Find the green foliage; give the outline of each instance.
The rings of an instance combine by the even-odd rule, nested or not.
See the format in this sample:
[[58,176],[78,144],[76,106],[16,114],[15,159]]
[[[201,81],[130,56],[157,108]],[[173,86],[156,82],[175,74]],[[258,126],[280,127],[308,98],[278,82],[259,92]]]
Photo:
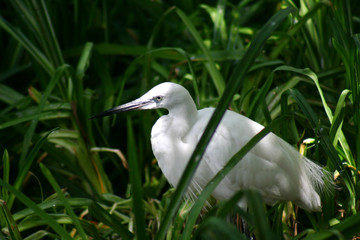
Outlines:
[[[247,239],[227,218],[231,215],[241,216],[248,223],[250,232],[257,239],[331,239],[336,238],[349,239],[359,237],[360,114],[360,24],[358,3],[352,0],[220,1],[213,3],[201,3],[197,1],[94,1],[6,0],[0,4],[0,42],[3,48],[0,60],[0,187],[0,239],[84,239],[88,238],[101,239],[201,239]],[[323,209],[322,213],[309,213],[289,203],[280,203],[274,206],[265,206],[256,191],[241,191],[227,201],[214,203],[211,209],[203,210],[212,191],[226,173],[270,130],[300,149],[305,149],[306,155],[332,172],[337,189],[333,193],[322,197]],[[152,154],[150,140],[151,127],[162,111],[125,113],[112,118],[89,120],[92,115],[138,97],[153,86],[165,81],[177,82],[189,89],[198,107],[217,106],[216,112],[197,147],[176,190],[171,189],[162,175]],[[184,193],[211,135],[227,106],[266,126],[265,130],[256,136],[232,158],[222,171],[210,183],[193,204],[183,201]],[[236,204],[242,197],[250,200],[249,212],[242,212]],[[312,139],[312,146],[302,142],[307,139]]]

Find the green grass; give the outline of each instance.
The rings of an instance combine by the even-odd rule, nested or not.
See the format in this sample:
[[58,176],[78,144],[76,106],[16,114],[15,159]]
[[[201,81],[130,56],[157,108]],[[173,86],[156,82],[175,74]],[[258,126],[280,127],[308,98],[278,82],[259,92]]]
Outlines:
[[[308,0],[288,1],[230,1],[220,0],[214,3],[202,3],[198,1],[86,1],[6,0],[0,4],[0,40],[2,47],[0,62],[0,226],[0,239],[135,239],[223,239],[225,235],[230,239],[245,239],[245,235],[237,230],[236,226],[226,220],[229,214],[243,217],[249,223],[250,231],[257,239],[354,239],[360,236],[359,190],[360,142],[360,54],[360,10],[356,1],[344,0],[322,1]],[[183,195],[209,139],[224,111],[229,107],[234,110],[268,127],[235,155],[222,172],[227,173],[268,131],[274,132],[334,174],[337,188],[332,195],[322,196],[323,208],[322,213],[308,213],[290,203],[280,203],[272,207],[264,205],[256,192],[243,190],[227,201],[217,202],[210,200],[214,205],[206,212],[201,212],[215,185],[220,182],[222,174],[217,175],[193,205],[183,201]],[[190,91],[198,107],[217,106],[216,113],[199,143],[177,189],[171,189],[158,167],[151,150],[150,133],[152,125],[163,111],[146,111],[120,114],[114,117],[90,121],[89,116],[138,97],[153,86],[164,81],[180,83]],[[249,212],[242,212],[235,204],[242,197],[250,199]],[[304,139],[313,139],[312,144],[303,144]]]

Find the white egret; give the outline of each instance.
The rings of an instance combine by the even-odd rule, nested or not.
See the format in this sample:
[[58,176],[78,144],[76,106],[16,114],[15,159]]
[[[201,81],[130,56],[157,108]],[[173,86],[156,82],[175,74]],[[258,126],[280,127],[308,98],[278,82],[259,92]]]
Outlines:
[[[225,177],[216,188],[212,195],[219,200],[229,199],[233,194],[242,189],[255,189],[262,195],[265,203],[271,205],[281,201],[291,201],[303,209],[310,211],[321,211],[321,203],[319,194],[325,187],[324,179],[328,174],[319,166],[300,154],[289,144],[271,132],[259,142]],[[151,139],[152,149],[160,168],[170,184],[176,187],[185,167],[215,108],[206,108],[198,111],[188,91],[180,85],[174,83],[166,82],[156,86],[139,98],[135,100],[93,116],[92,118],[98,118],[125,111],[132,110],[156,109],[160,108],[168,110],[168,114],[159,118],[153,127],[151,133]],[[227,110],[209,144],[190,184],[188,194],[193,198],[213,178],[218,171],[222,169],[229,159],[243,147],[251,138],[265,127],[246,117],[232,111]],[[241,200],[238,205],[246,209],[246,202]]]

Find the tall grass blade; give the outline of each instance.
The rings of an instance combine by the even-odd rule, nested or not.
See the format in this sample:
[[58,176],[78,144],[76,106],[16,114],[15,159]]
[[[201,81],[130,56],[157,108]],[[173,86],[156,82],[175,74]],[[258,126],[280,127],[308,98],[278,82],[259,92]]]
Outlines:
[[[0,201],[2,201],[1,206],[2,204],[3,209],[4,210],[0,211],[0,227],[3,226],[5,226],[6,222],[9,226],[9,220],[7,220],[6,215],[8,215],[6,209],[3,208],[7,208],[6,203],[9,197],[9,193],[7,189],[5,188],[0,188]],[[2,179],[7,183],[9,183],[10,177],[10,161],[8,151],[5,149],[3,154],[2,163],[3,170]]]
[[132,126],[132,122],[130,118],[127,119],[128,139],[128,158],[130,178],[132,197],[133,209],[135,217],[136,231],[136,235],[138,239],[144,239],[144,240],[148,238],[145,231],[145,221],[143,203],[143,195],[142,190],[140,170],[136,151],[136,147],[134,134]]
[[88,41],[85,45],[79,61],[76,70],[76,80],[72,82],[74,82],[75,87],[74,91],[76,95],[77,93],[76,99],[79,105],[83,107],[83,98],[84,94],[83,83],[83,79],[85,75],[85,73],[90,64],[90,59],[94,44],[89,42]]
[[268,92],[271,86],[274,75],[274,72],[277,70],[275,70],[271,72],[271,73],[264,84],[263,85],[259,92],[255,97],[250,106],[247,112],[250,119],[254,119],[256,113],[256,109],[264,102],[266,95]]
[[333,120],[331,126],[329,136],[330,134],[330,138],[332,141],[335,148],[337,144],[337,143],[340,139],[341,135],[341,130],[343,123],[345,115],[345,110],[344,112],[346,98],[350,95],[350,90],[346,89],[342,91],[342,92],[337,103],[337,105],[334,114]]
[[[2,179],[7,183],[9,183],[10,177],[10,161],[8,152],[5,148],[3,155],[2,161],[3,163],[2,168],[3,166],[3,172]],[[2,188],[0,194],[0,199],[4,200],[6,202],[8,199],[8,191],[4,188]]]

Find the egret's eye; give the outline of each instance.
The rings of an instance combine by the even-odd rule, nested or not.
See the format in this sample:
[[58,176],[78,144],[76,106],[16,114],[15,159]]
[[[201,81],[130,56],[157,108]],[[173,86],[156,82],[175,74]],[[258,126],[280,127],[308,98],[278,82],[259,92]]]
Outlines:
[[159,103],[161,100],[162,102],[163,96],[156,96],[152,99],[157,103]]

